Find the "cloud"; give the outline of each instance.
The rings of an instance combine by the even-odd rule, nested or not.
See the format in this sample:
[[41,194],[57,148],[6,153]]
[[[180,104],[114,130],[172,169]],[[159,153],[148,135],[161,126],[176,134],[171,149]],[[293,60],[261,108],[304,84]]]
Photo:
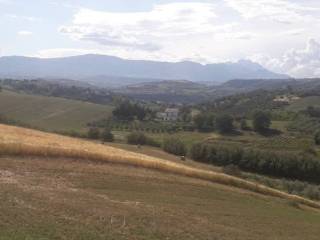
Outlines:
[[140,49],[146,51],[156,51],[162,49],[161,42],[169,37],[185,37],[191,34],[196,34],[207,33],[211,31],[215,31],[215,27],[211,21],[216,17],[214,4],[206,3],[171,3],[169,4],[155,5],[150,11],[142,12],[117,12],[119,13],[97,11],[81,8],[75,15],[71,24],[60,27],[60,32],[67,35],[76,40],[95,42],[102,45]]
[[305,49],[292,49],[286,52],[282,57],[278,58],[272,58],[264,56],[254,56],[252,59],[259,62],[271,70],[279,72],[286,73],[292,76],[300,78],[307,77],[320,77],[320,43],[314,39],[310,39],[307,43]]
[[5,17],[16,20],[20,20],[32,22],[39,21],[40,19],[35,17],[27,16],[18,15],[12,14],[6,14]]
[[38,51],[38,53],[31,57],[50,58],[56,58],[74,56],[88,54],[102,54],[101,50],[97,49],[86,49],[68,48],[55,48],[51,49],[45,49]]
[[272,20],[275,22],[286,24],[290,24],[295,22],[304,21],[308,19],[311,19],[313,15],[320,11],[320,7],[308,6],[307,1],[303,1],[303,5],[286,0],[224,0],[228,5],[240,13],[240,15],[246,19],[250,19],[257,18],[267,20]]
[[17,34],[21,36],[29,36],[33,34],[31,31],[27,31],[23,30],[24,31],[19,31]]
[[6,4],[7,5],[8,4],[12,4],[12,0],[0,0],[0,4]]

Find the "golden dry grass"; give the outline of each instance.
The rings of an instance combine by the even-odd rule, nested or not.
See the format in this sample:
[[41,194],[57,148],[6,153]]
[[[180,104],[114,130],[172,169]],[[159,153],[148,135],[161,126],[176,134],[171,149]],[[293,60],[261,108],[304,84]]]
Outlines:
[[0,155],[19,156],[35,156],[55,158],[61,157],[66,158],[81,159],[104,163],[111,163],[122,164],[146,168],[190,177],[227,185],[244,189],[270,196],[282,198],[312,207],[320,209],[320,203],[303,198],[295,195],[291,195],[262,185],[257,184],[221,173],[199,169],[161,159],[127,151],[83,140],[66,137],[54,134],[50,134],[38,131],[4,125],[0,125]]

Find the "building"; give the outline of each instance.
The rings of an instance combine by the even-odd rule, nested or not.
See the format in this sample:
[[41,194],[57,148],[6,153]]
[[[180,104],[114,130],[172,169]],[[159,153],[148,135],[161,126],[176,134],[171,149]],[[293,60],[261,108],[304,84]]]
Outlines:
[[163,112],[161,112],[157,113],[157,118],[162,120],[165,121],[177,121],[179,116],[179,109],[175,108],[168,108]]
[[296,101],[300,99],[300,97],[293,95],[280,95],[282,96],[278,96],[272,101],[276,102],[289,103]]

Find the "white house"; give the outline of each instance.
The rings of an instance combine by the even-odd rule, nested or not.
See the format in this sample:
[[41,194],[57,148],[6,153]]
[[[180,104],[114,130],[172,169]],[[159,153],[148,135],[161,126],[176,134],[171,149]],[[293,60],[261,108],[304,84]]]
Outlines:
[[163,112],[161,112],[157,113],[157,118],[158,118],[164,121],[177,121],[178,119],[179,113],[179,109],[177,108],[168,108]]

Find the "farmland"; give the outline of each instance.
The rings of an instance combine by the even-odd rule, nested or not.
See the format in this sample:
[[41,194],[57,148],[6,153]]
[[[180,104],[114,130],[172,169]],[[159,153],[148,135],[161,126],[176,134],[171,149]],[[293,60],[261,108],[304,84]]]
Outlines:
[[23,124],[51,131],[72,131],[70,130],[80,131],[85,129],[87,123],[96,119],[107,117],[111,114],[112,107],[107,105],[102,105],[85,102],[53,97],[47,97],[13,92],[4,90],[0,92],[0,114],[8,118]]
[[[272,197],[267,194],[259,194],[240,188],[192,177],[188,177],[168,171],[153,171],[154,167],[132,167],[126,164],[113,164],[118,162],[143,161],[163,161],[162,165],[172,161],[169,156],[163,155],[164,159],[148,157],[139,153],[135,153],[113,147],[36,131],[0,125],[2,157],[0,159],[0,186],[1,212],[0,225],[1,239],[111,239],[205,239],[256,239],[262,236],[266,239],[317,239],[319,231],[320,212],[303,204],[296,204],[294,200]],[[92,151],[111,157],[109,161],[94,161]],[[76,157],[75,151],[81,149],[87,151],[87,157]],[[51,155],[52,148],[61,151],[58,158]],[[173,162],[171,167],[184,167],[182,163]],[[23,146],[29,146],[24,151]],[[11,150],[6,148],[11,145]]]

